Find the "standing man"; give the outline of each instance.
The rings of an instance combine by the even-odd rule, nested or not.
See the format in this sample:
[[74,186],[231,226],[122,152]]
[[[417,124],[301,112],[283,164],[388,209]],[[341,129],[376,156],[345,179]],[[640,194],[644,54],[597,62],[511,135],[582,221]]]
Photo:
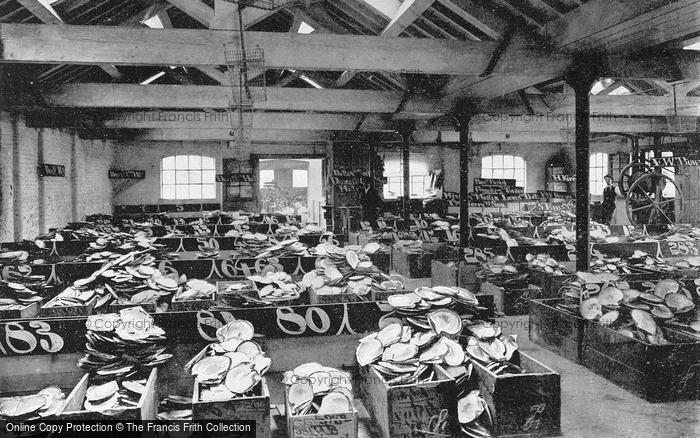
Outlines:
[[377,191],[374,187],[371,181],[368,178],[364,180],[364,186],[360,196],[360,202],[363,209],[363,221],[370,222],[373,227],[376,227],[376,222],[382,205],[382,201]]
[[608,174],[604,176],[604,180],[606,184],[606,186],[603,191],[602,214],[602,219],[604,224],[609,225],[613,217],[616,207],[615,202],[617,194],[616,193],[616,189],[613,184],[613,180],[612,176]]

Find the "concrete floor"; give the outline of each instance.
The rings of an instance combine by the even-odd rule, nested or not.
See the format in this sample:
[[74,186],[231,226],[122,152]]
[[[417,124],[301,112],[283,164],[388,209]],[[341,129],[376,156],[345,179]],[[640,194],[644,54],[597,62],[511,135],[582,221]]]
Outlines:
[[562,405],[561,422],[562,436],[567,437],[700,437],[700,401],[694,401],[667,403],[650,403],[634,395],[583,367],[567,360],[531,342],[528,337],[528,315],[498,319],[504,332],[518,334],[520,349],[561,374],[561,393]]
[[[560,357],[554,353],[530,342],[528,335],[528,315],[522,316],[501,318],[497,320],[504,332],[517,334],[521,350],[553,369],[561,375],[561,397],[562,401],[561,420],[562,436],[569,438],[608,437],[623,438],[652,437],[665,438],[700,437],[700,402],[696,401],[668,403],[650,403],[630,393],[583,367]],[[379,436],[364,407],[358,403],[359,438],[374,438]],[[283,389],[279,381],[282,377],[278,372],[268,376],[272,403],[279,405],[278,412],[283,413]],[[278,429],[274,435],[280,438],[284,436],[284,417],[277,416]],[[334,339],[344,344],[352,342],[341,338]],[[308,360],[320,360],[312,353]]]

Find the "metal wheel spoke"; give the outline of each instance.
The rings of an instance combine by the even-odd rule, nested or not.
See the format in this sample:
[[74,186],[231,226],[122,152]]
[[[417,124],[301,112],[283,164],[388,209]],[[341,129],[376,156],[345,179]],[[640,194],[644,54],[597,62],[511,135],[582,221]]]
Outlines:
[[649,208],[653,208],[656,206],[653,204],[648,204],[642,207],[634,208],[630,211],[634,212],[642,210],[651,209]]

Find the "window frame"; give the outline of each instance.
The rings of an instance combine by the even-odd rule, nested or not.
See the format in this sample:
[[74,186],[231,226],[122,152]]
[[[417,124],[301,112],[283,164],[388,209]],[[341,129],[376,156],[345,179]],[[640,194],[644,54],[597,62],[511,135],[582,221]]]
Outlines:
[[[500,179],[516,179],[516,187],[521,187],[525,193],[526,192],[527,186],[527,162],[524,157],[512,154],[493,154],[482,157],[481,163],[481,178]],[[516,176],[517,171],[522,171],[522,185],[519,185],[519,180]],[[495,158],[498,157],[500,162],[499,167],[495,167]],[[510,158],[511,165],[506,168],[506,157]],[[494,171],[496,170],[500,171],[501,176],[494,176]],[[522,162],[522,168],[516,166],[516,162]],[[485,165],[489,159],[491,163],[489,167]],[[506,172],[510,170],[510,175]],[[489,171],[485,172],[488,167]]]
[[[589,159],[589,191],[591,196],[602,196],[605,185],[604,176],[610,173],[610,155],[605,152],[595,152],[590,154]],[[597,160],[593,157],[597,156],[602,157],[601,165],[597,165]],[[596,175],[597,169],[600,169],[600,174]],[[600,190],[596,190],[599,184]],[[595,178],[599,175],[599,179]]]
[[[215,158],[206,155],[184,154],[179,154],[162,157],[160,164],[160,199],[164,201],[212,200],[218,199],[216,179],[217,164]],[[178,196],[178,187],[187,187],[187,197],[182,197]],[[191,195],[191,189],[195,186],[199,187],[199,197]],[[166,182],[166,172],[172,172],[172,182]],[[199,175],[199,182],[191,182],[191,178],[198,173]],[[186,167],[179,163],[177,163],[185,156],[187,161]],[[213,190],[213,196],[204,196],[205,188],[209,191]],[[166,186],[172,186],[172,195],[166,194]],[[200,164],[192,163],[193,159]]]

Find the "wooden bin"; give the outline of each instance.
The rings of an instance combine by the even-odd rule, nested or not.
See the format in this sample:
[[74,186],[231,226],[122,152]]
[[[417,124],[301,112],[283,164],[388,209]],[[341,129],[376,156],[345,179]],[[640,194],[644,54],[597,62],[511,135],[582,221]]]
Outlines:
[[267,438],[271,437],[271,420],[270,397],[269,390],[265,378],[254,388],[255,396],[228,400],[216,401],[200,401],[199,397],[200,393],[200,387],[199,382],[195,379],[194,383],[192,413],[192,417],[194,421],[201,420],[214,420],[218,419],[233,420],[248,420],[255,421],[256,427],[255,436],[261,438]]
[[371,290],[371,301],[386,301],[389,296],[396,295],[400,295],[408,293],[410,291],[404,290]]
[[[475,276],[480,266],[477,264],[469,264],[456,260],[440,259],[442,260],[432,260],[431,265],[431,286],[457,286],[465,288],[475,293],[479,292],[481,281]],[[454,263],[453,267],[450,262]]]
[[24,319],[33,318],[37,316],[39,312],[40,306],[40,302],[35,302],[27,305],[20,309],[10,310],[0,310],[0,319],[6,320],[13,319]]
[[669,329],[664,330],[664,335],[670,345],[652,345],[625,336],[616,331],[591,321],[587,321],[582,352],[582,362],[587,368],[640,397],[651,402],[665,402],[700,399],[700,341],[677,331]]
[[[286,436],[289,438],[324,438],[328,437],[347,438],[358,438],[358,417],[357,410],[353,407],[352,411],[344,413],[321,415],[316,414],[306,415],[291,415],[291,408],[288,402],[288,388],[285,388],[285,412],[287,424],[287,432]],[[335,432],[330,435],[329,430]]]
[[557,308],[556,304],[563,303],[563,299],[530,300],[529,337],[531,341],[546,348],[571,361],[578,364],[582,363],[582,352],[586,322],[583,318]]
[[57,416],[59,420],[133,420],[137,421],[148,420],[155,420],[158,408],[157,403],[157,369],[153,368],[150,373],[146,383],[146,391],[142,395],[137,406],[127,408],[115,416],[109,416],[98,412],[86,411],[83,406],[86,392],[89,386],[89,375],[85,374],[67,397],[64,407]]
[[[42,306],[39,311],[39,315],[43,317],[63,317],[84,316],[88,316],[92,314],[95,305],[97,301],[97,297],[94,297],[83,305],[75,306],[62,306],[50,307]],[[55,298],[45,304],[49,304],[57,298]]]
[[560,436],[561,398],[560,375],[548,367],[524,353],[518,352],[512,361],[526,370],[525,374],[514,374],[496,375],[484,367],[476,361],[472,361],[474,369],[478,376],[478,384],[481,395],[488,405],[494,420],[494,429],[496,436]]
[[[458,431],[456,408],[456,388],[454,379],[450,377],[438,366],[434,367],[438,380],[431,382],[405,385],[389,386],[381,375],[370,366],[360,368],[361,381],[360,388],[364,403],[380,430],[382,438],[402,438],[444,436],[453,436]],[[445,430],[430,430],[431,423],[439,423],[438,418],[446,418]]]
[[207,310],[212,307],[216,305],[216,292],[213,292],[209,298],[205,299],[188,300],[178,301],[172,300],[170,308],[173,311],[192,311]]
[[541,298],[541,288],[535,286],[531,286],[527,288],[519,289],[513,289],[496,286],[488,282],[484,282],[481,286],[480,294],[491,295],[493,296],[495,310],[501,314],[510,315],[524,315],[529,313],[529,301],[532,299],[537,299]]
[[124,304],[113,304],[109,305],[107,309],[107,313],[118,313],[122,310],[135,307],[140,307],[146,312],[150,314],[156,313],[158,307],[157,302],[148,302],[150,303],[134,304],[130,303]]
[[410,278],[426,278],[431,277],[431,262],[434,255],[429,252],[409,252],[393,249],[392,252],[392,262],[393,270],[400,274],[404,275]]
[[[355,302],[360,301],[360,297],[356,294],[352,293],[330,294],[318,294],[313,287],[308,287],[310,304],[314,305],[323,304],[331,304],[342,303]],[[365,296],[368,298],[371,296],[369,294]]]

